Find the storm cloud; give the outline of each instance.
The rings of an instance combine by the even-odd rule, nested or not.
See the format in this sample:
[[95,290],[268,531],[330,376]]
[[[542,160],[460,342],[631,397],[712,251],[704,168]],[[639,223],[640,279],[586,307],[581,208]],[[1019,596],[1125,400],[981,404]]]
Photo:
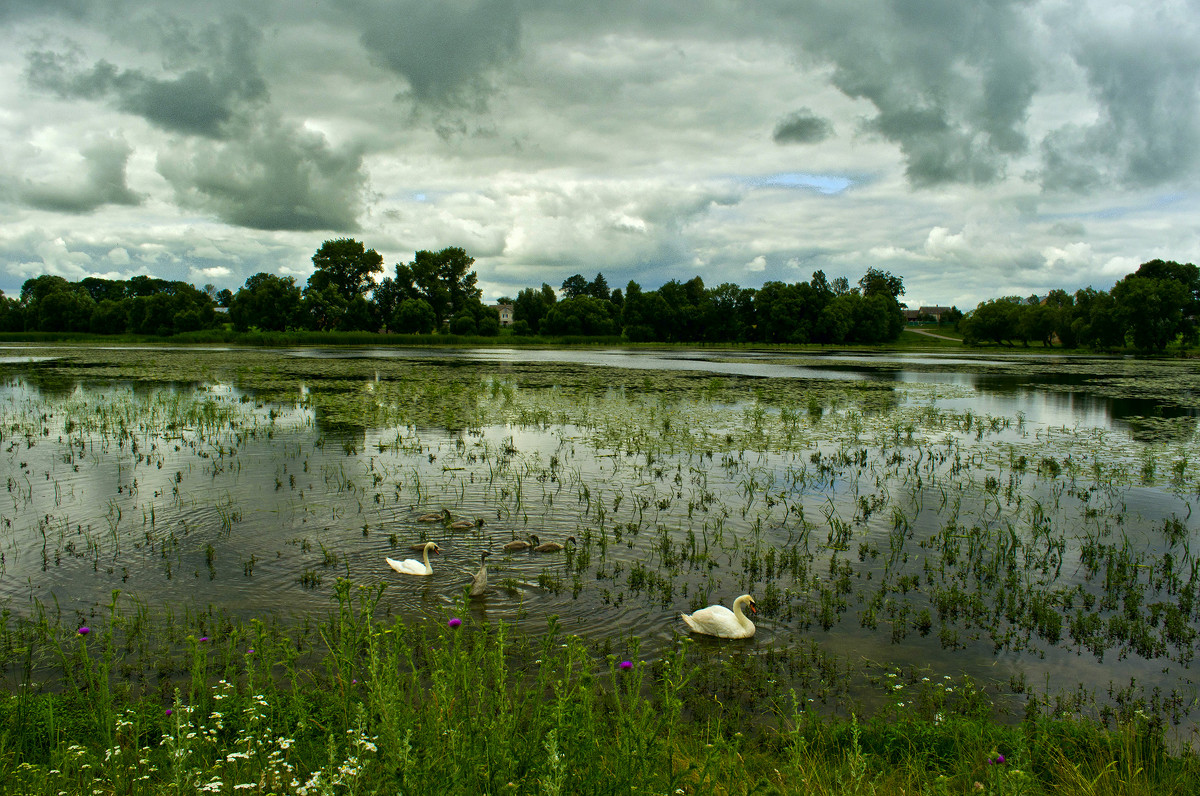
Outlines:
[[109,100],[121,111],[143,117],[151,124],[168,131],[220,139],[229,133],[224,129],[240,104],[266,99],[266,84],[258,73],[253,57],[258,36],[239,20],[224,27],[209,26],[198,34],[198,44],[214,64],[189,69],[175,76],[165,78],[155,77],[135,69],[123,70],[104,59],[87,68],[78,68],[72,55],[46,51],[29,53],[26,77],[32,86],[55,93],[64,99]]
[[70,178],[62,177],[46,182],[26,181],[17,191],[20,201],[29,206],[44,210],[73,214],[89,213],[105,205],[137,205],[144,198],[126,186],[126,165],[132,150],[125,141],[113,138],[101,138],[88,146],[80,153],[82,161],[81,168],[72,172]]
[[[396,263],[418,250],[463,245],[474,257],[487,298],[602,270],[613,286],[633,277],[648,287],[700,274],[707,284],[805,280],[817,269],[856,281],[869,266],[902,275],[913,303],[971,305],[996,295],[1042,293],[1057,277],[1103,289],[1147,259],[1200,260],[1194,224],[1200,143],[1200,17],[1186,0],[1127,3],[1096,0],[778,0],[738,4],[722,0],[586,3],[569,0],[323,0],[297,5],[258,0],[216,0],[202,7],[176,0],[18,2],[0,7],[0,213],[0,289],[39,268],[163,269],[166,278],[200,275],[234,288],[259,269],[304,278],[322,238],[352,233]],[[196,261],[198,251],[236,254]]]
[[269,118],[243,128],[231,140],[219,142],[195,139],[166,148],[158,157],[157,171],[174,187],[176,198],[182,206],[207,211],[231,225],[262,230],[283,230],[353,232],[358,229],[357,219],[365,183],[361,154],[352,148],[334,149],[321,134]]
[[371,0],[337,0],[360,32],[362,44],[387,67],[406,79],[417,98],[424,101],[443,101],[476,97],[485,87],[480,83],[490,70],[507,62],[516,53],[521,35],[516,0],[446,0],[442,2]]

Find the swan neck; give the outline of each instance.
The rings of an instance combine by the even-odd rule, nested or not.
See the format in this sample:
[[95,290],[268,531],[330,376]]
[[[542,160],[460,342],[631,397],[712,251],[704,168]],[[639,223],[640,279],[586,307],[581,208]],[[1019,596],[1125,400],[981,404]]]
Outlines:
[[733,606],[735,618],[739,625],[744,628],[753,624],[744,613],[743,608],[743,601],[739,599],[735,601]]

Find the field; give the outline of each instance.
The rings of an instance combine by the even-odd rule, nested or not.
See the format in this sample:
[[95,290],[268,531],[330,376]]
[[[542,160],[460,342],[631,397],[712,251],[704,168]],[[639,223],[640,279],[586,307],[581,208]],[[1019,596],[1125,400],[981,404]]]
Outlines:
[[[599,770],[629,788],[724,792],[762,787],[830,792],[967,792],[975,786],[1021,793],[1091,781],[1093,792],[1136,792],[1140,786],[1188,793],[1193,784],[1197,684],[1191,669],[1200,623],[1193,505],[1200,497],[1196,370],[1190,363],[1059,357],[831,357],[773,352],[643,352],[118,349],[12,348],[0,394],[0,438],[10,499],[0,510],[0,650],[12,717],[51,714],[49,731],[8,730],[0,761],[29,788],[141,792],[225,792],[366,792],[375,787],[414,790],[576,792]],[[757,635],[742,642],[687,637],[678,613],[755,594]],[[441,545],[429,578],[403,577],[384,565],[426,539]],[[143,761],[125,785],[101,785],[94,773],[115,750]],[[530,535],[571,544],[558,553],[503,552],[504,544]],[[479,599],[465,593],[482,551],[489,551],[489,590]],[[468,527],[417,520],[442,511]]]

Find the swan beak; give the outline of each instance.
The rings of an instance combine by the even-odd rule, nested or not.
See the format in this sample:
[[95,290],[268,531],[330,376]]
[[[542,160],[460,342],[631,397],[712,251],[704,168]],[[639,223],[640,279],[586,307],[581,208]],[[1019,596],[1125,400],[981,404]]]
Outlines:
[[757,611],[755,603],[751,602],[749,605],[752,614],[757,614]]

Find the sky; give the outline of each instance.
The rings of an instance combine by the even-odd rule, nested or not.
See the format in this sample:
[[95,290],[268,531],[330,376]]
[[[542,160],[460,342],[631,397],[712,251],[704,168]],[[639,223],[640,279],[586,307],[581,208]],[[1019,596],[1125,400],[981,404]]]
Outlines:
[[909,306],[939,304],[968,309],[989,298],[1111,285],[1149,259],[1200,261],[1200,0],[589,0],[5,0],[0,5],[0,289],[14,297],[25,280],[42,274],[123,279],[142,274],[235,290],[258,271],[308,280],[314,253],[326,239],[353,237],[383,255],[387,275],[421,249],[465,248],[488,301],[579,274],[619,287],[634,279],[645,289],[700,276],[706,285],[807,281],[817,269],[854,283],[872,266],[903,277]]

